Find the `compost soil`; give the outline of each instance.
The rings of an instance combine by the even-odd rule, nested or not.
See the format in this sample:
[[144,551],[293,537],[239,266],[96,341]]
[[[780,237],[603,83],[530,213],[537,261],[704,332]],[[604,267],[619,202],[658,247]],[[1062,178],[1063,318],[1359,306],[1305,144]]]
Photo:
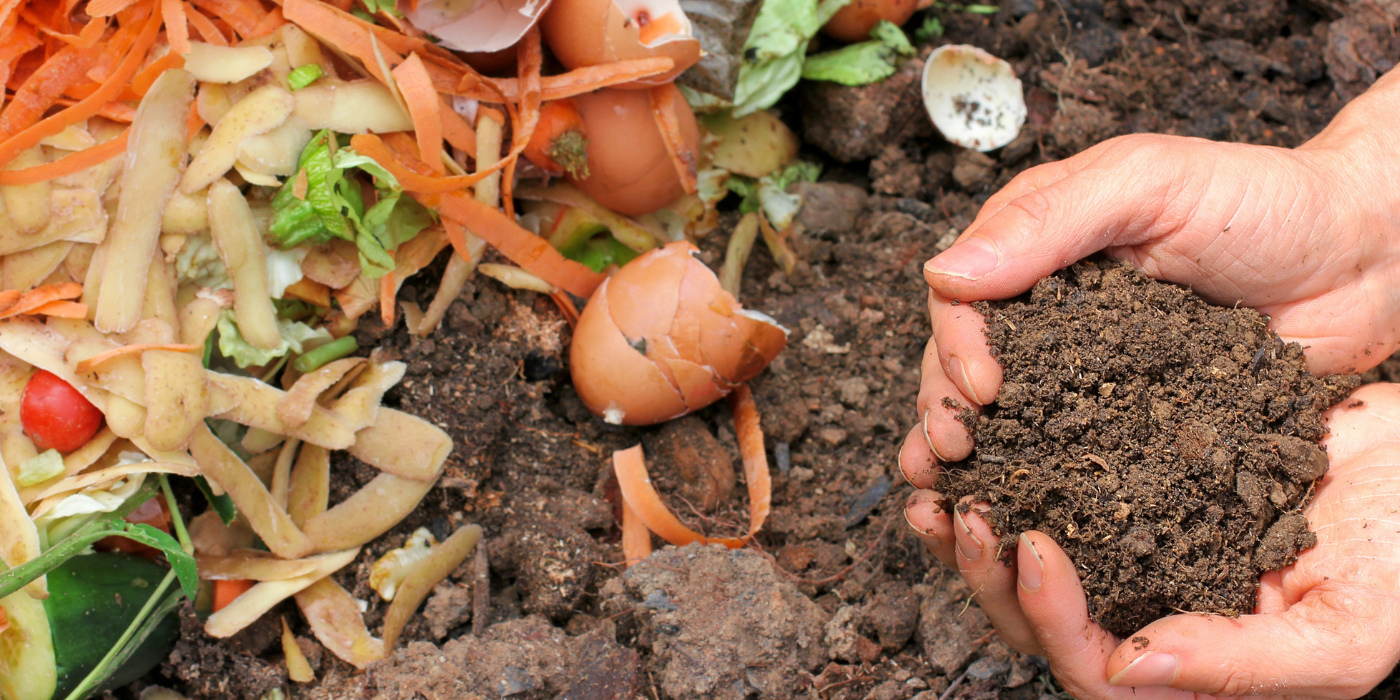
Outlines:
[[1237,615],[1253,611],[1259,574],[1290,564],[1298,552],[1317,543],[1301,511],[1311,497],[1313,484],[1327,469],[1327,455],[1316,443],[1327,433],[1321,414],[1360,384],[1353,374],[1317,379],[1307,372],[1301,345],[1283,342],[1267,328],[1267,319],[1251,309],[1214,307],[1182,288],[1149,279],[1126,262],[1096,258],[1073,265],[1037,283],[1029,293],[1011,300],[970,305],[986,318],[988,346],[1006,374],[996,401],[980,416],[961,409],[978,445],[971,459],[947,466],[936,488],[947,496],[949,513],[963,496],[990,506],[989,521],[1002,538],[998,549],[1010,563],[1019,533],[1035,529],[1053,536],[1075,563],[1087,596],[1091,618],[1124,639],[1154,620],[1180,611]]
[[[821,181],[800,186],[805,200],[797,269],[785,275],[760,245],[749,258],[739,298],[790,327],[789,346],[753,384],[773,467],[773,515],[751,551],[667,550],[622,573],[615,485],[607,474],[610,451],[644,443],[657,488],[688,526],[719,535],[744,531],[747,489],[729,484],[739,453],[723,402],[673,429],[615,429],[589,415],[567,377],[568,325],[548,300],[477,277],[452,306],[442,329],[426,340],[364,322],[360,346],[390,348],[409,364],[408,376],[386,401],[446,428],[457,443],[442,481],[404,523],[371,544],[336,579],[365,604],[369,629],[378,631],[386,606],[367,585],[369,564],[422,526],[442,537],[469,521],[485,526],[488,578],[470,561],[440,586],[408,627],[394,657],[361,673],[320,650],[293,604],[280,606],[234,640],[207,639],[193,619],[170,661],[121,696],[158,682],[197,698],[259,698],[279,685],[296,698],[804,698],[870,700],[1032,700],[1059,692],[1041,659],[1016,654],[999,641],[958,576],[943,569],[905,528],[901,510],[909,490],[896,471],[898,443],[915,422],[919,367],[929,332],[921,264],[951,244],[988,196],[1025,168],[1065,157],[1112,136],[1147,131],[1292,147],[1318,132],[1344,103],[1394,62],[1396,34],[1375,3],[1343,0],[1003,0],[994,16],[934,9],[946,32],[919,45],[922,57],[941,43],[971,43],[1009,60],[1024,83],[1030,114],[1020,139],[988,155],[959,149],[935,136],[919,105],[917,56],[885,83],[857,88],[804,82],[776,109],[806,141],[802,156],[825,165]],[[311,654],[317,681],[288,685],[278,637],[283,616]],[[333,499],[342,499],[376,474],[343,455],[336,463]],[[719,230],[698,241],[707,262],[718,266],[737,215],[729,213]],[[431,274],[407,281],[401,297],[426,305],[438,285]],[[906,28],[922,27],[922,12]]]

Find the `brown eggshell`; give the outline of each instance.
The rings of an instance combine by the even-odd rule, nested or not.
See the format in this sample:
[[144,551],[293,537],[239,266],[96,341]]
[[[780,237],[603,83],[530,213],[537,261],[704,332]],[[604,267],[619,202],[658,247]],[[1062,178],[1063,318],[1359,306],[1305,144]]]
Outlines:
[[[699,41],[690,36],[690,25],[678,3],[671,0],[555,0],[542,19],[540,25],[544,41],[561,63],[570,69],[606,64],[618,61],[664,56],[676,62],[674,68],[667,73],[635,81],[619,87],[637,89],[668,83],[699,60],[701,53]],[[669,12],[677,12],[684,26],[684,36],[674,35],[657,39],[649,46],[641,42],[638,17],[643,14],[660,16]]]
[[896,25],[903,25],[917,9],[917,0],[851,0],[851,2],[840,9],[821,29],[823,34],[846,43],[853,43],[870,40],[869,32],[881,20],[887,20]]
[[[588,134],[587,151],[589,178],[569,178],[577,187],[605,207],[624,215],[637,216],[653,212],[671,203],[684,194],[684,189],[655,120],[646,91],[604,89],[574,98]],[[692,153],[698,153],[700,137],[696,119],[684,99],[677,95],[675,102],[683,140]],[[677,90],[673,85],[663,89]]]
[[677,416],[677,403],[683,406],[681,412],[701,409],[729,393],[736,385],[758,374],[786,344],[786,332],[778,325],[761,320],[761,315],[746,311],[722,288],[713,272],[692,255],[698,249],[684,240],[646,253],[621,269],[594,293],[579,321],[571,349],[571,369],[580,398],[595,413],[612,422],[633,425],[661,422]]
[[590,410],[610,421],[628,425],[642,425],[660,422],[680,416],[690,410],[671,380],[663,374],[656,364],[634,348],[613,321],[608,305],[606,291],[609,281],[605,280],[597,289],[582,313],[574,333],[570,351],[570,368],[575,388],[581,400]]

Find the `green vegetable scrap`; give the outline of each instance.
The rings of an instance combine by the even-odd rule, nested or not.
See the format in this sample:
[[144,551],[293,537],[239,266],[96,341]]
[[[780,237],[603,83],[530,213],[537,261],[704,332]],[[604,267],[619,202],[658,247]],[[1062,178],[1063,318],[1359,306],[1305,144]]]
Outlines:
[[823,25],[850,0],[765,0],[752,26],[743,51],[743,60],[734,99],[734,117],[741,117],[774,104],[800,79],[808,45]]
[[743,197],[738,210],[744,213],[762,210],[764,215],[777,230],[783,230],[789,227],[801,206],[801,197],[786,191],[789,185],[800,181],[815,182],[820,174],[821,166],[812,162],[799,161],[757,180],[732,174],[725,182],[727,189]]
[[807,58],[802,70],[802,77],[811,80],[831,81],[852,87],[881,81],[895,73],[902,57],[915,56],[916,51],[900,28],[889,22],[881,20],[871,31],[872,40],[850,45],[834,51],[814,55]]
[[311,63],[300,67],[290,72],[287,77],[290,88],[294,91],[299,90],[308,86],[324,75],[323,70],[319,64]]
[[930,14],[925,17],[919,28],[915,30],[914,37],[916,42],[921,43],[926,43],[935,38],[941,37],[945,31],[941,21],[937,16]]
[[241,368],[266,365],[290,352],[301,353],[308,351],[313,347],[328,343],[334,339],[325,328],[314,328],[303,322],[277,318],[276,323],[283,342],[278,347],[270,349],[258,348],[247,342],[241,334],[232,310],[223,310],[216,325],[218,336],[218,348],[221,354],[232,360]]
[[[368,277],[376,279],[393,271],[395,265],[391,253],[434,222],[432,213],[403,192],[396,178],[372,160],[348,148],[339,148],[334,133],[322,130],[307,146],[300,157],[298,174],[289,179],[271,201],[274,217],[270,232],[277,245],[285,249],[305,243],[320,244],[338,238],[354,241],[359,249],[362,272]],[[366,210],[359,181],[355,176],[357,171],[362,176],[370,176],[377,193],[377,202]]]

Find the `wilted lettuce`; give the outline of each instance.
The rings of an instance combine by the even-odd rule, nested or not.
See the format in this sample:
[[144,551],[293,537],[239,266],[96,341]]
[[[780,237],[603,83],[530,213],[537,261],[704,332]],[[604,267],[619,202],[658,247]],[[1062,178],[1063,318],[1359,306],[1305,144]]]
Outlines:
[[821,27],[850,0],[765,0],[751,29],[743,51],[744,62],[740,69],[734,100],[734,116],[738,118],[773,105],[800,80],[808,45]]
[[302,353],[312,346],[330,342],[333,338],[325,328],[314,328],[302,322],[279,318],[275,321],[283,342],[276,348],[270,349],[258,348],[247,342],[242,336],[232,311],[227,309],[221,313],[217,325],[219,353],[232,360],[241,368],[265,365],[291,352]]
[[807,58],[802,69],[802,77],[811,80],[829,81],[851,86],[863,85],[881,81],[895,73],[901,57],[914,56],[916,51],[900,28],[890,22],[881,20],[871,31],[872,40],[849,45],[837,50],[814,55]]

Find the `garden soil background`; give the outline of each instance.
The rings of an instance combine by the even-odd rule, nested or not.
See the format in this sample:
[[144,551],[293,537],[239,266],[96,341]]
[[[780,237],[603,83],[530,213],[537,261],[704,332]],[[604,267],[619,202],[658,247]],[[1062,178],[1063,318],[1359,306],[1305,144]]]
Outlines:
[[[285,617],[310,653],[318,681],[289,687],[293,698],[797,698],[901,700],[1009,698],[1032,700],[1057,693],[1043,660],[1016,654],[1000,642],[958,578],[926,554],[904,524],[901,509],[909,490],[896,471],[898,444],[915,421],[920,361],[929,331],[921,266],[971,222],[981,202],[1021,171],[1125,133],[1154,132],[1289,147],[1303,143],[1400,56],[1394,22],[1400,2],[1261,0],[1004,0],[995,16],[936,10],[947,32],[922,46],[922,56],[941,43],[972,43],[1010,61],[1024,83],[1030,114],[1020,139],[987,155],[953,147],[934,134],[918,97],[921,60],[913,59],[885,83],[858,88],[804,82],[777,109],[806,142],[802,156],[825,164],[821,182],[803,185],[801,261],[792,275],[783,274],[760,245],[746,267],[740,300],[792,329],[788,349],[752,384],[768,439],[774,486],[772,514],[754,549],[665,548],[623,575],[617,523],[618,496],[608,468],[611,451],[643,442],[655,483],[681,518],[703,533],[734,534],[747,522],[745,488],[727,481],[739,459],[730,416],[722,404],[658,429],[610,427],[587,413],[568,383],[568,326],[548,300],[477,277],[453,306],[441,331],[426,340],[367,324],[358,337],[362,347],[387,346],[408,363],[408,377],[385,401],[446,428],[457,442],[444,476],[419,509],[336,577],[368,606],[366,621],[377,632],[386,606],[367,585],[370,564],[420,526],[442,537],[469,521],[484,525],[490,572],[490,617],[473,634],[473,561],[437,588],[392,657],[361,674],[319,648],[293,605],[284,604],[232,640],[207,639],[191,617],[171,659],[120,697],[157,682],[198,698],[257,698],[286,682],[278,617]],[[335,501],[372,478],[373,470],[346,457],[336,468]],[[700,243],[706,263],[719,266],[735,213]],[[427,304],[437,284],[430,276],[404,286],[406,298]],[[1374,695],[1390,698],[1394,678]],[[1369,378],[1391,378],[1388,364]]]

